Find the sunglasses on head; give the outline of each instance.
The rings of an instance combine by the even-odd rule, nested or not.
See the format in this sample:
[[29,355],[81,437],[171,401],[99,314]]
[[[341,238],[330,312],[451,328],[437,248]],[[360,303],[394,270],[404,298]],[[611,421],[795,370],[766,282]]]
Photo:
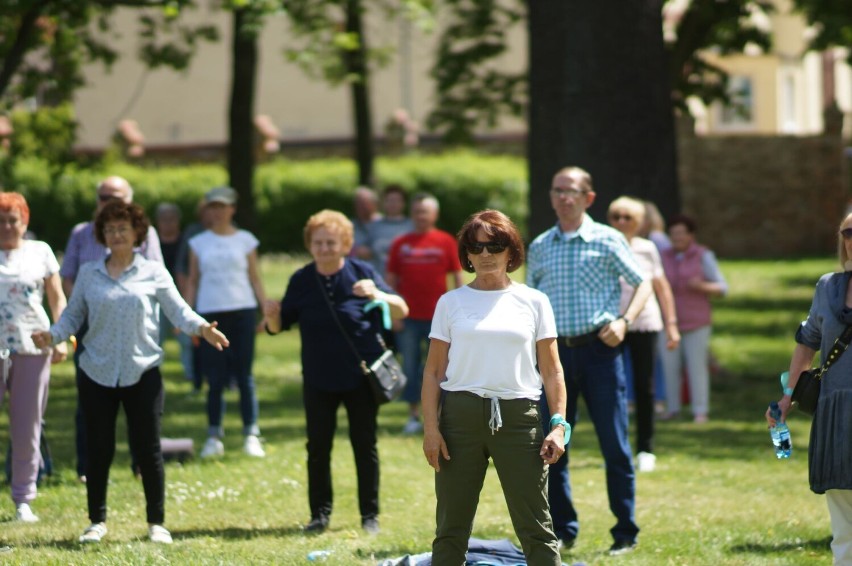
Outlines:
[[508,247],[504,244],[492,241],[490,242],[476,242],[465,245],[468,253],[476,255],[481,254],[485,248],[489,253],[494,254],[502,253]]
[[846,228],[839,231],[839,234],[845,239],[852,239],[852,227],[848,228]]

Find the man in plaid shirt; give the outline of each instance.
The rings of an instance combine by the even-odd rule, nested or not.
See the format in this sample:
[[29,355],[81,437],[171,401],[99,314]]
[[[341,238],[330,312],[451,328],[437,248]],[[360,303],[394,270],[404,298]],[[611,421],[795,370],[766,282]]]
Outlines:
[[[622,233],[592,220],[585,212],[595,200],[591,176],[580,167],[566,167],[555,174],[550,192],[551,203],[558,218],[557,224],[537,237],[529,247],[526,284],[547,293],[556,317],[560,358],[563,365],[568,397],[565,418],[573,428],[576,422],[578,394],[582,393],[597,434],[606,466],[607,487],[611,510],[618,520],[611,531],[614,541],[609,554],[620,554],[634,549],[639,529],[635,521],[635,477],[629,440],[624,371],[620,347],[630,324],[639,314],[652,291],[651,280],[641,271]],[[549,499],[554,530],[566,549],[573,545],[579,531],[579,521],[572,502],[566,450],[565,457],[551,466],[549,478]],[[619,312],[620,276],[637,289],[625,312]],[[546,432],[549,428],[550,417],[546,399],[542,394],[541,409]]]

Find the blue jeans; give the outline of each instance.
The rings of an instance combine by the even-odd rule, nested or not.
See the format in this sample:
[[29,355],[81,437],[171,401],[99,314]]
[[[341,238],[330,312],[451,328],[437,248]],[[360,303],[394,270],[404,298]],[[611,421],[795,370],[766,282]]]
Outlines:
[[258,406],[252,372],[255,338],[256,308],[241,310],[202,314],[207,321],[218,321],[218,329],[223,332],[230,342],[229,347],[220,352],[204,340],[201,341],[200,354],[202,369],[209,382],[207,406],[209,429],[209,436],[223,437],[224,433],[222,425],[222,417],[224,410],[223,392],[233,376],[240,391],[240,410],[242,418],[244,435],[256,435],[260,433],[257,424]]
[[421,399],[421,393],[423,366],[423,353],[424,343],[428,348],[429,336],[431,329],[431,320],[423,320],[405,319],[403,329],[396,334],[398,349],[403,358],[402,363],[404,372],[408,379],[402,397],[404,401],[411,403],[419,403]]
[[[597,434],[605,462],[607,487],[610,509],[618,521],[610,532],[615,540],[635,540],[639,530],[635,520],[635,476],[628,436],[628,422],[625,391],[626,386],[620,347],[610,348],[597,339],[589,344],[571,348],[559,343],[559,354],[564,370],[567,393],[567,408],[565,418],[574,427],[577,420],[578,393],[582,393]],[[578,515],[572,503],[569,470],[569,451],[566,455],[550,467],[549,484],[549,500],[555,533],[561,538],[575,538],[579,531]],[[545,430],[549,430],[550,414],[545,395],[541,395],[541,412]]]

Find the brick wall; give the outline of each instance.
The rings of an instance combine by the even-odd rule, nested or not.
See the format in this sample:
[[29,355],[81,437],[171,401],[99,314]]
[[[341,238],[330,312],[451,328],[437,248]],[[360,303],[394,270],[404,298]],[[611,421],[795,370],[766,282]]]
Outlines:
[[690,128],[681,126],[679,133],[679,168],[683,212],[695,217],[698,224],[698,239],[722,257],[778,257],[831,254],[836,248],[837,227],[845,212],[850,196],[846,178],[842,139],[838,129],[827,129],[830,133],[812,137],[731,135],[697,137],[688,133]]

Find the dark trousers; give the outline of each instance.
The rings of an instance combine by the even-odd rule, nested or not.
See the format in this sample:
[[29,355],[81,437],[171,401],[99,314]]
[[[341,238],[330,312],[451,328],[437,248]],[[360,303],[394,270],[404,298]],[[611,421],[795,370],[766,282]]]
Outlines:
[[[635,540],[639,530],[635,520],[635,476],[628,436],[628,421],[626,403],[626,386],[620,347],[610,348],[598,340],[585,345],[571,348],[559,343],[559,353],[565,375],[567,398],[566,420],[574,427],[577,420],[578,395],[582,393],[598,438],[606,469],[606,478],[610,509],[618,521],[610,531],[615,540]],[[579,520],[572,502],[569,471],[569,450],[557,463],[551,465],[548,486],[548,494],[555,533],[561,538],[576,537],[579,531]],[[543,424],[548,431],[550,414],[544,393],[540,403]]]
[[657,332],[628,332],[624,342],[631,359],[637,431],[636,447],[638,452],[653,453],[654,421],[654,368],[657,344]]
[[221,352],[204,340],[200,341],[201,368],[209,382],[207,405],[209,430],[207,435],[221,437],[225,434],[222,423],[224,408],[224,391],[231,379],[235,378],[240,394],[239,402],[244,435],[256,435],[260,433],[257,423],[258,413],[258,405],[252,371],[255,343],[256,309],[243,309],[243,310],[208,313],[202,315],[209,321],[217,321],[219,330],[228,337],[230,345]]
[[302,390],[307,423],[307,439],[309,499],[311,518],[330,517],[333,505],[333,493],[331,475],[331,452],[337,424],[337,410],[342,402],[346,410],[349,426],[349,437],[355,460],[358,484],[359,508],[362,520],[376,517],[379,512],[379,463],[376,437],[378,408],[369,384],[365,381],[358,389],[345,392],[330,392],[318,390],[307,385]]
[[137,383],[131,386],[111,388],[98,385],[83,372],[78,388],[80,403],[86,428],[86,439],[89,449],[86,469],[88,510],[90,521],[96,523],[106,521],[106,502],[109,471],[115,452],[115,429],[119,406],[124,406],[131,449],[135,452],[141,473],[146,502],[147,522],[160,525],[164,519],[164,475],[163,458],[160,441],[160,428],[164,399],[163,383],[159,368],[155,367],[145,372]]

